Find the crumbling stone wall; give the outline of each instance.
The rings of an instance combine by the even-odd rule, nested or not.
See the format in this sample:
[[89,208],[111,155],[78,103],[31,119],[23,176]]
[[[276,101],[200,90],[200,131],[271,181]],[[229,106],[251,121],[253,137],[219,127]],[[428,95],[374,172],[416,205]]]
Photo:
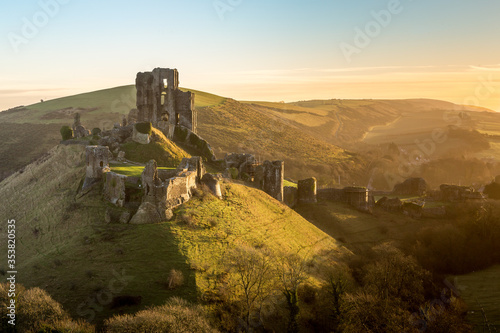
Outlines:
[[125,203],[126,197],[126,192],[125,183],[128,176],[118,174],[113,172],[106,172],[104,175],[105,182],[104,183],[104,187],[103,194],[105,199],[119,207],[123,207]]
[[284,171],[284,161],[265,161],[263,164],[264,169],[264,173],[262,183],[262,189],[267,193],[279,201],[283,201],[284,196],[283,195]]
[[370,196],[370,191],[363,187],[346,187],[343,189],[337,189],[333,188],[323,189],[317,190],[317,198],[321,200],[326,200],[336,202],[343,202],[348,204],[358,209],[366,209],[373,205],[373,201],[372,203],[373,196]]
[[394,194],[403,195],[412,195],[421,196],[425,194],[427,189],[427,185],[426,181],[422,178],[408,178],[403,183],[395,184],[393,191]]
[[93,179],[102,179],[103,172],[109,169],[109,160],[111,153],[107,146],[86,146],[86,177]]
[[81,190],[85,190],[89,188],[94,184],[101,180],[103,176],[103,173],[109,171],[109,158],[111,157],[111,153],[107,146],[86,146],[86,177]]
[[136,78],[138,121],[145,121],[153,123],[156,127],[163,131],[168,138],[172,140],[176,126],[183,126],[196,134],[197,129],[197,117],[194,105],[194,93],[190,92],[184,92],[179,89],[179,78],[177,69],[156,68],[151,72],[138,73]]
[[368,207],[369,199],[369,190],[365,188],[361,187],[345,187],[344,190],[346,198],[346,202],[352,206],[359,208],[366,208]]
[[463,202],[471,196],[471,194],[475,193],[473,187],[442,184],[440,187],[440,196],[442,201],[453,202]]
[[286,186],[283,188],[284,198],[284,203],[290,207],[295,207],[298,201],[298,190],[296,187]]
[[317,182],[316,178],[312,177],[307,179],[298,181],[298,202],[301,203],[316,203],[317,201]]
[[90,130],[88,130],[81,124],[80,115],[79,113],[76,113],[74,118],[74,122],[72,126],[74,138],[82,138],[87,136],[91,134]]
[[[164,171],[158,169],[156,161],[152,160],[147,164],[141,176],[141,181],[144,194],[142,202],[137,212],[129,223],[135,224],[154,223],[164,220],[169,220],[172,216],[172,209],[188,201],[193,196],[193,191],[201,183],[202,179],[207,179],[204,165],[201,157],[183,158],[178,168],[174,172],[170,170]],[[220,184],[211,184],[216,196],[221,197],[220,190]]]
[[[174,134],[172,139],[177,142],[180,142],[185,144],[196,149],[200,155],[209,161],[215,162],[217,159],[215,154],[212,148],[208,142],[197,134],[193,132],[187,128],[180,126],[176,126],[174,130]],[[164,133],[165,131],[162,129]]]

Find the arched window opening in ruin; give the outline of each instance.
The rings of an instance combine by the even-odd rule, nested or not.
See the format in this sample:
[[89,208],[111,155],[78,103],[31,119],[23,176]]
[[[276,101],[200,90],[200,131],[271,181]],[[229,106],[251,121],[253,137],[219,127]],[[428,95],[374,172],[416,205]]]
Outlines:
[[163,79],[164,88],[167,89],[168,89],[168,80],[167,79]]
[[164,113],[163,115],[162,113],[162,120],[168,122],[169,118],[169,117],[168,113]]
[[100,161],[100,166],[102,169],[103,165],[103,161]]
[[179,113],[176,113],[175,119],[176,121],[176,125],[179,125],[180,123],[180,117]]
[[165,97],[166,97],[165,93],[162,93],[161,98],[161,104],[162,106],[165,105]]

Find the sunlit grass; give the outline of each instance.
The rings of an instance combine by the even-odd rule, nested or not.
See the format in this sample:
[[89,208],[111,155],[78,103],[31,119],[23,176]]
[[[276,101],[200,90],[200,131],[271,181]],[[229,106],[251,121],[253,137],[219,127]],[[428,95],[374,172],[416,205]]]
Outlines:
[[[120,174],[128,176],[140,176],[144,170],[144,166],[133,165],[119,164],[110,164],[110,167],[112,171],[117,173]],[[169,170],[173,170],[176,168],[172,167],[160,167],[158,169]]]

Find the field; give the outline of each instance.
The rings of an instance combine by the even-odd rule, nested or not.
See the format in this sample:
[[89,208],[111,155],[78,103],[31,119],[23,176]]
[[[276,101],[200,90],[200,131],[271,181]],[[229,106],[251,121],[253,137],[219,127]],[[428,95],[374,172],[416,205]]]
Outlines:
[[500,285],[498,281],[500,274],[500,265],[489,268],[485,270],[455,277],[455,284],[459,290],[462,298],[466,301],[468,308],[468,318],[471,323],[476,326],[478,332],[488,332],[487,328],[483,326],[485,323],[484,316],[485,314],[490,324],[495,326],[498,332],[500,329]]

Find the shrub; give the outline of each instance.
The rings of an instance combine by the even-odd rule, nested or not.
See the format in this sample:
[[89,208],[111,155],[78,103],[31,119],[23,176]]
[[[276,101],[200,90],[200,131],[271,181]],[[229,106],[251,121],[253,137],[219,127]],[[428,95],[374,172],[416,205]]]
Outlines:
[[182,272],[178,270],[174,269],[171,269],[168,276],[168,288],[170,289],[174,289],[178,287],[183,285],[184,281],[184,276]]
[[60,130],[60,133],[62,137],[62,140],[68,140],[73,138],[73,130],[68,126],[62,126]]
[[47,323],[42,324],[37,333],[46,333],[44,332],[51,333],[63,332],[80,333],[95,333],[95,327],[82,320],[76,322],[69,319],[61,320],[56,322],[52,324],[45,324]]
[[170,298],[165,305],[138,312],[134,315],[126,315],[116,316],[105,321],[106,332],[113,333],[154,332],[162,332],[189,333],[193,332],[206,333],[215,333],[217,331],[211,327],[202,307],[188,303],[188,302],[179,298]]
[[139,133],[151,135],[152,133],[152,126],[151,122],[143,122],[135,124],[135,128]]
[[0,332],[15,332],[17,328],[17,332],[77,332],[86,333],[95,331],[93,326],[82,322],[73,322],[59,303],[52,299],[50,295],[42,289],[34,288],[26,290],[22,285],[18,284],[16,290],[17,297],[16,304],[17,308],[16,319],[16,325],[14,331],[7,321],[8,319],[6,306],[9,301],[8,294],[9,284],[5,283],[0,283]]
[[187,226],[192,228],[196,227],[196,221],[193,216],[194,215],[188,214],[184,214],[182,215],[181,216],[181,221],[187,225]]
[[93,136],[97,136],[102,132],[100,128],[93,128],[91,132],[91,133]]
[[239,174],[239,173],[238,169],[233,167],[234,168],[229,168],[229,172],[231,177],[231,179],[237,179]]

